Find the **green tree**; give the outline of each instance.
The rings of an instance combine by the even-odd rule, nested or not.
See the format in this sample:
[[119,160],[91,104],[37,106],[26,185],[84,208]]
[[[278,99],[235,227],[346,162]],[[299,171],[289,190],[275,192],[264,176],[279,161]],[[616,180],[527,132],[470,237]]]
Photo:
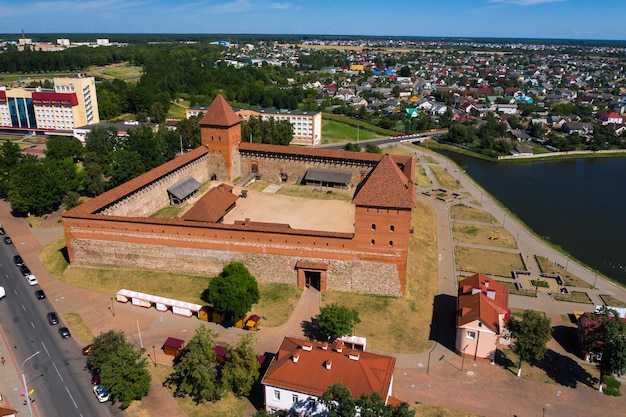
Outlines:
[[119,331],[109,331],[99,335],[94,339],[90,354],[87,359],[87,364],[100,375],[102,385],[106,387],[112,398],[120,403],[121,408],[126,409],[133,400],[139,400],[149,393],[151,382],[151,376],[147,369],[147,361],[143,356],[145,349],[136,350],[127,340],[123,332]]
[[177,122],[177,131],[180,136],[180,140],[182,140],[182,147],[185,149],[194,149],[201,145],[201,137],[199,121],[201,118],[194,116],[188,119],[183,119]]
[[151,105],[150,110],[150,118],[151,122],[159,124],[165,122],[166,116],[167,116],[167,112],[162,103],[158,102],[156,102]]
[[216,345],[216,333],[202,325],[196,331],[194,336],[178,355],[172,372],[165,382],[165,386],[175,386],[175,395],[179,397],[190,396],[197,404],[206,401],[216,401],[224,395],[225,391],[219,379],[217,364],[217,357],[214,349]]
[[84,151],[84,147],[78,139],[71,137],[55,137],[57,136],[49,138],[46,142],[46,149],[45,153],[47,158],[50,158],[60,160],[68,158],[75,160],[82,158]]
[[84,175],[83,184],[85,190],[93,196],[96,196],[102,193],[106,190],[106,184],[104,180],[103,171],[101,165],[96,162],[92,161],[85,161],[83,173]]
[[256,353],[254,349],[255,340],[253,334],[246,334],[237,344],[228,346],[224,365],[222,369],[222,380],[225,385],[228,385],[236,396],[247,396],[250,392],[255,382],[258,378],[260,365],[256,358]]
[[366,152],[371,153],[378,153],[378,154],[382,153],[382,149],[376,144],[372,142],[368,142],[366,145],[365,150]]
[[22,156],[20,147],[14,141],[5,140],[0,148],[0,191],[6,192],[7,191],[12,172],[21,160]]
[[203,293],[203,298],[213,306],[217,311],[230,314],[235,317],[243,317],[259,299],[259,293],[257,281],[250,273],[246,267],[240,262],[232,262],[225,266],[220,274],[212,278],[208,287],[208,295]]
[[349,142],[345,145],[344,145],[343,149],[347,151],[360,152],[361,152],[361,147],[357,144]]
[[547,342],[550,340],[552,331],[551,324],[551,320],[539,312],[532,310],[525,310],[522,316],[522,321],[518,320],[512,316],[506,326],[511,331],[511,336],[515,341],[512,347],[513,352],[519,357],[519,363],[517,376],[521,376],[521,371],[522,363],[542,359],[547,349]]
[[600,372],[598,390],[602,392],[602,387],[605,377],[615,374],[620,376],[626,373],[626,323],[619,316],[616,311],[603,306],[601,310],[596,314],[586,316],[588,321],[584,329],[583,346],[583,350],[596,360],[596,365]]
[[141,159],[141,155],[134,151],[130,151],[123,149],[119,149],[112,152],[110,156],[110,162],[105,171],[108,176],[110,177],[108,186],[111,188],[124,183],[140,175],[145,172],[145,169]]
[[353,398],[349,389],[341,384],[340,383],[329,386],[320,399],[322,403],[328,410],[328,417],[357,417],[357,404],[356,399]]
[[340,306],[335,303],[331,304],[320,308],[320,312],[315,319],[315,325],[322,334],[330,338],[352,334],[353,332],[354,325],[361,322],[358,316],[358,312],[356,310],[352,310],[344,306]]

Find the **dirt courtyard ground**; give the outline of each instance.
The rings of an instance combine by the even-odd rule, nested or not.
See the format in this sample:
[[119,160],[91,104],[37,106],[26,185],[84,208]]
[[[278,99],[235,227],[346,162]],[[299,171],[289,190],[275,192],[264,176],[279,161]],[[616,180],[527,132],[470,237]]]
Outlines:
[[[247,198],[239,198],[236,203],[236,207],[224,217],[223,224],[234,224],[235,220],[243,221],[248,218],[252,221],[261,222],[289,224],[293,229],[299,229],[350,233],[354,232],[354,219],[355,213],[354,206],[350,202],[337,200],[325,200],[309,199],[280,195],[272,193],[247,190]],[[236,186],[232,193],[240,195],[242,190]]]

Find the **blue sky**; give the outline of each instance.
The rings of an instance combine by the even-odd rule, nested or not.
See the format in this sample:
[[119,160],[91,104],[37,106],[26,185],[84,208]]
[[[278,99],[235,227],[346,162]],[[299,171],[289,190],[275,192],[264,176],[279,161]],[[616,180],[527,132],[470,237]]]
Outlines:
[[353,35],[461,37],[488,37],[626,40],[626,0],[365,0],[0,0],[1,32],[34,34],[39,33],[221,33]]

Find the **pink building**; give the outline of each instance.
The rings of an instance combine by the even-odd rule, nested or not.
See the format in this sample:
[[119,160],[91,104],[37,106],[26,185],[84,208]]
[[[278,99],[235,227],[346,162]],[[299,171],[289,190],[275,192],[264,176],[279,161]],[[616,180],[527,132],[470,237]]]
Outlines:
[[498,341],[510,313],[508,306],[508,288],[502,284],[484,275],[477,273],[459,282],[456,322],[456,339],[455,348],[458,353],[481,358],[494,358]]

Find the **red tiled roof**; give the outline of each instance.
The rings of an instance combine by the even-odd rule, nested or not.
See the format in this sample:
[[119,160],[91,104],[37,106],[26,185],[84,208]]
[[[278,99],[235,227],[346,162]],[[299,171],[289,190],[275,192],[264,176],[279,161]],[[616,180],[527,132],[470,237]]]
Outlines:
[[233,187],[226,184],[221,184],[216,187],[212,188],[189,209],[182,217],[184,220],[197,221],[202,221],[215,223],[222,219],[227,213],[229,209],[233,206],[239,197],[232,193]]
[[[482,321],[484,324],[497,333],[500,333],[499,322],[499,315],[508,313],[508,288],[502,284],[482,274],[475,274],[459,282],[458,310],[460,314],[457,320],[457,326],[462,326],[473,321],[478,320]],[[489,295],[493,295],[492,299]]]
[[111,204],[127,195],[169,173],[180,167],[197,159],[208,153],[208,151],[205,147],[201,146],[193,150],[163,164],[145,173],[86,202],[72,209],[64,214],[64,216],[91,214],[104,207]]
[[242,122],[241,118],[237,115],[221,94],[218,94],[204,116],[199,122],[200,126],[209,126],[230,127]]
[[413,186],[411,182],[399,168],[390,155],[386,154],[382,158],[376,167],[373,169],[359,186],[352,201],[356,205],[364,206],[396,208],[411,209],[415,207],[415,194]]
[[[326,350],[322,349],[323,344],[285,336],[275,358],[271,363],[263,379],[262,384],[318,396],[322,395],[330,385],[340,383],[349,388],[353,397],[358,398],[363,394],[379,393],[382,399],[386,400],[392,380],[396,358],[367,352],[358,352],[358,360],[350,359],[351,350],[344,348],[341,353],[334,350],[331,343]],[[301,348],[305,344],[313,346],[310,351]],[[328,370],[324,365],[329,360],[332,364]],[[294,354],[299,356],[297,363],[292,360]]]

